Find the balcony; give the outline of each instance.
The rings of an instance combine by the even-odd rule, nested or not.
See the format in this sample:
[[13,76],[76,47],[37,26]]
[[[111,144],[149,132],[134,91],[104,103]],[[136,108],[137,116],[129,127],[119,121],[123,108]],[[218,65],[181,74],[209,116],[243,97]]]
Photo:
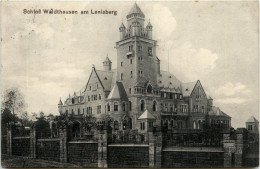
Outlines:
[[127,58],[135,56],[134,55],[134,51],[133,50],[126,53]]

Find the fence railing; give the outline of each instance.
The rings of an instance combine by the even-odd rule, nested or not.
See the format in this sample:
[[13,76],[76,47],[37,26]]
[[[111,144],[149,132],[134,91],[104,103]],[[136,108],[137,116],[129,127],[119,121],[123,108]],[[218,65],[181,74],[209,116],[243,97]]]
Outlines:
[[138,133],[138,131],[137,130],[133,130],[131,131],[118,131],[108,134],[108,143],[113,143],[124,144],[122,143],[131,144],[148,144],[149,142],[148,134],[146,133]]
[[188,130],[190,131],[185,130],[184,131],[174,132],[168,132],[163,134],[163,146],[168,147],[166,146],[187,147],[218,147],[223,145],[223,135],[221,132],[215,131],[216,132],[211,131],[193,130]]

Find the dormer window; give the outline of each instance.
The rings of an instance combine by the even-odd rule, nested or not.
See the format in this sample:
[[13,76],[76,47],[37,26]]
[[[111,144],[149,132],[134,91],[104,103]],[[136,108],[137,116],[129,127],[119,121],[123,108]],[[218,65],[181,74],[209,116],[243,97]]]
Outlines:
[[107,80],[107,77],[105,77],[104,80]]
[[189,91],[188,87],[186,90],[187,91]]

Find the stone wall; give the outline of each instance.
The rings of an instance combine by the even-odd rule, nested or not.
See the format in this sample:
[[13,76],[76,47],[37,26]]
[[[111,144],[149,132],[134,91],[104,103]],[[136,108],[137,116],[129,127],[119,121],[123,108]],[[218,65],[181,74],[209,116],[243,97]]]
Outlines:
[[217,152],[216,153],[210,152],[195,152],[167,151],[163,151],[162,156],[162,168],[169,168],[182,167],[186,168],[187,167],[193,168],[198,167],[208,167],[206,168],[213,167],[223,167],[223,153]]
[[84,167],[98,167],[98,147],[97,143],[92,143],[74,142],[69,142],[68,145],[68,162],[71,163]]
[[147,146],[109,146],[108,149],[108,167],[111,168],[116,168],[120,167],[129,168],[133,167],[137,168],[142,167],[149,167],[149,147]]
[[28,156],[29,158],[30,154],[30,137],[13,137],[12,142],[12,155],[23,156]]
[[60,144],[59,139],[38,139],[36,145],[36,158],[59,162],[60,160]]

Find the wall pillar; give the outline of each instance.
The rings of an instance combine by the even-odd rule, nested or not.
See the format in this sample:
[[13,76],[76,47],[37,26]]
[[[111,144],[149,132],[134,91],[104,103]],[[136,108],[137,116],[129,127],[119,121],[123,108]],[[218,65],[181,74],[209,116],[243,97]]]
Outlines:
[[68,141],[67,132],[67,128],[63,128],[59,129],[60,133],[59,131],[60,141],[60,162],[65,163],[69,162],[67,160],[67,139]]
[[246,137],[246,129],[244,128],[238,128],[236,132],[236,145],[235,160],[235,167],[243,167],[243,157],[244,145],[244,141]]
[[35,128],[36,127],[32,126],[30,132],[30,157],[32,158],[36,158],[36,133]]
[[10,125],[7,127],[7,153],[10,157],[12,154],[12,127],[14,126]]
[[230,140],[231,142],[230,137],[230,133],[224,133],[223,136],[223,140],[224,156],[224,167],[232,167],[232,152],[230,150]]
[[108,167],[107,162],[107,143],[108,137],[107,130],[102,130],[104,131],[99,131],[98,136],[98,168],[106,168]]
[[155,138],[153,133],[152,132],[148,132],[149,142],[149,168],[154,168],[155,166]]
[[155,141],[154,148],[155,151],[153,152],[155,153],[154,156],[154,167],[157,168],[161,168],[162,166],[162,135],[161,131],[157,132],[154,134],[155,138],[154,136]]

